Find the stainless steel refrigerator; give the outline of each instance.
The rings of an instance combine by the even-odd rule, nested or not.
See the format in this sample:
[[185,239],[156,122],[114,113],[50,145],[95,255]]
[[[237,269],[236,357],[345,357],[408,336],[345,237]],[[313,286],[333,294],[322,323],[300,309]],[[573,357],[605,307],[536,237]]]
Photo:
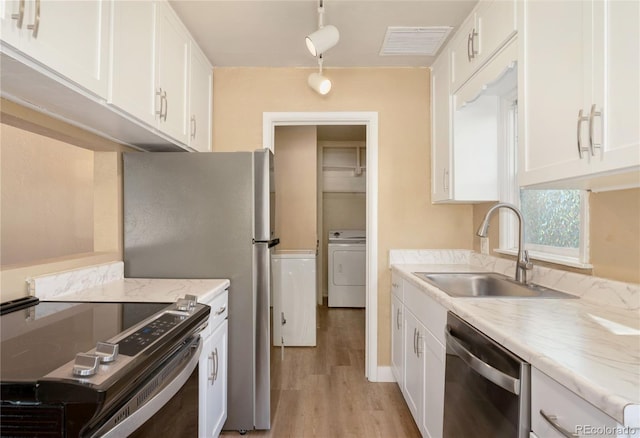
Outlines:
[[229,347],[228,416],[224,430],[270,429],[270,248],[278,243],[273,230],[274,220],[273,155],[268,149],[253,152],[205,153],[160,152],[156,153],[124,153],[124,260],[126,277],[159,278],[228,278],[231,282],[229,293]]

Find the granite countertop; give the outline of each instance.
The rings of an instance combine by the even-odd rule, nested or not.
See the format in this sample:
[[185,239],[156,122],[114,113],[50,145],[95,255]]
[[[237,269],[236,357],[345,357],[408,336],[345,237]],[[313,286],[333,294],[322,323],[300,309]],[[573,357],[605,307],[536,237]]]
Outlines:
[[228,288],[230,284],[229,280],[223,279],[158,279],[124,278],[87,288],[65,293],[38,295],[41,300],[60,301],[92,301],[115,302],[173,302],[187,294],[197,296],[200,302],[209,303],[218,295]]
[[[584,299],[460,298],[451,297],[438,288],[415,276],[411,272],[478,272],[487,270],[477,265],[459,264],[392,264],[391,269],[418,287],[445,307],[464,319],[481,331],[610,416],[626,427],[640,427],[640,320],[638,310],[607,306]],[[624,330],[630,334],[615,334],[620,330]],[[604,328],[608,321],[610,328]]]

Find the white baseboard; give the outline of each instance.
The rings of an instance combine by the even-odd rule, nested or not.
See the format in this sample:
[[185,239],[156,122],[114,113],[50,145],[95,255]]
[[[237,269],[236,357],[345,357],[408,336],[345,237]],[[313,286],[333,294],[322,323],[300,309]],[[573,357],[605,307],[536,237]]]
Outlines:
[[377,369],[377,382],[396,382],[396,380],[393,374],[392,369],[390,366],[379,366]]

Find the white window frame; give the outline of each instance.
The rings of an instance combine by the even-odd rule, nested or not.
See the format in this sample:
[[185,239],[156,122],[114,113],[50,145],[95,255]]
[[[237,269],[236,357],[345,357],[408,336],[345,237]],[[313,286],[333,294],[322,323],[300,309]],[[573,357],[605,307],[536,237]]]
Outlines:
[[[517,144],[518,138],[517,127],[517,88],[501,96],[500,105],[500,131],[499,135],[502,158],[499,163],[500,181],[499,194],[501,202],[508,202],[520,207],[520,188],[517,182]],[[573,249],[531,244],[525,244],[531,259],[539,260],[584,269],[593,268],[589,261],[589,192],[582,190],[581,195],[580,239],[579,248]],[[512,212],[502,209],[500,213],[500,223],[505,225],[500,227],[499,246],[494,252],[511,255],[517,255],[518,235],[518,225],[516,217]]]

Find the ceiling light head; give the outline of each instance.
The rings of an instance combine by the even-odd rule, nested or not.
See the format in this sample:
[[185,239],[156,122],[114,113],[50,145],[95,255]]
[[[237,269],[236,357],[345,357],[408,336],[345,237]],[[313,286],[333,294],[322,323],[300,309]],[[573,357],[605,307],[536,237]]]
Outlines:
[[339,40],[339,31],[334,25],[327,25],[319,29],[306,37],[305,41],[308,49],[313,56],[317,56],[323,53],[337,44]]
[[332,84],[329,79],[318,72],[314,72],[309,75],[308,80],[308,85],[318,93],[322,95],[328,94],[331,89]]

